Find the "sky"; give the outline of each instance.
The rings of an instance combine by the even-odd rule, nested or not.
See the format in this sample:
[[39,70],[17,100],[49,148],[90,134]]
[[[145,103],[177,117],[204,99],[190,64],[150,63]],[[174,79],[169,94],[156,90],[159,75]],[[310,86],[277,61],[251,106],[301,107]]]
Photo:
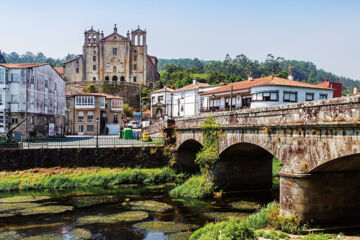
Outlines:
[[135,1],[111,0],[64,0],[60,1],[40,0],[0,0],[0,50],[9,53],[13,51],[22,54],[28,51],[35,53],[42,52],[49,57],[63,57],[69,53],[81,55],[85,29],[91,28],[103,30],[105,35],[112,34],[115,22],[121,35],[126,35],[127,30],[136,29],[138,25],[147,30],[147,42],[149,54],[162,58],[197,58],[207,60],[223,60],[228,52],[233,57],[240,54],[244,54],[252,59],[263,61],[268,53],[288,59],[311,61],[318,67],[336,74],[360,80],[360,1],[356,0],[139,0]]

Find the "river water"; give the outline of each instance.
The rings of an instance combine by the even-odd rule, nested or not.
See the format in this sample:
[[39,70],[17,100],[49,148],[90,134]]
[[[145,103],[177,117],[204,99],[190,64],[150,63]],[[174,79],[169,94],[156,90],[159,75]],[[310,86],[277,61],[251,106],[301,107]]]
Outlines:
[[[0,239],[105,239],[121,239],[125,240],[140,239],[153,240],[170,239],[186,239],[196,229],[202,226],[207,222],[232,217],[243,218],[268,202],[273,201],[272,194],[263,192],[253,193],[245,193],[223,196],[221,200],[211,200],[207,201],[172,199],[167,192],[175,186],[169,185],[147,187],[121,186],[115,189],[86,189],[33,192],[24,191],[18,192],[0,193]],[[151,223],[155,221],[161,223],[172,224],[174,229],[163,228],[147,229],[139,227],[138,223]],[[127,222],[117,220],[114,214],[126,213],[131,217],[141,213],[146,216],[142,219],[133,219]],[[158,209],[154,203],[163,203],[163,209]],[[145,203],[145,207],[140,205]]]

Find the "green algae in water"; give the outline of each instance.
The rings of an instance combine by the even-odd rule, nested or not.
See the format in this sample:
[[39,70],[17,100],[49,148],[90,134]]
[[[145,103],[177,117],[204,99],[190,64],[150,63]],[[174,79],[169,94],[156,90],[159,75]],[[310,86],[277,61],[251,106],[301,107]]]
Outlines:
[[208,212],[204,213],[204,216],[209,219],[220,221],[224,221],[234,219],[240,220],[244,220],[249,214],[248,213],[236,212]]
[[176,233],[173,233],[168,235],[168,240],[188,240],[190,237],[192,233],[193,232],[180,232]]
[[34,236],[22,238],[22,240],[63,240],[63,236],[61,234],[57,233],[45,233],[43,234],[42,234]]
[[231,207],[240,210],[257,210],[261,208],[261,204],[256,202],[244,201],[240,201],[238,202],[234,202],[230,203]]
[[43,200],[47,200],[51,198],[52,197],[46,196],[14,196],[16,197],[0,198],[0,203],[16,203],[23,202],[21,203],[28,202],[34,202]]
[[146,231],[147,232],[162,232],[166,234],[170,233],[174,233],[186,231],[191,231],[199,227],[197,225],[180,223],[176,222],[172,222],[152,221],[148,221],[150,222],[145,222],[134,224],[133,227],[137,229]]
[[7,231],[3,232],[0,232],[0,240],[15,240],[22,239],[21,235],[20,235],[15,231]]
[[135,210],[141,210],[157,212],[164,212],[174,208],[171,205],[156,201],[148,200],[146,201],[139,201],[129,202],[128,204],[130,209]]
[[119,202],[120,200],[120,198],[115,196],[82,196],[80,197],[73,197],[69,202],[73,205],[80,208],[83,207],[88,207],[93,205],[102,204]]
[[92,224],[97,223],[109,223],[126,222],[130,222],[141,221],[146,219],[150,216],[147,212],[141,211],[127,211],[129,212],[124,212],[117,214],[108,215],[102,216],[97,216],[99,215],[92,216],[80,217],[76,222],[80,225]]
[[55,214],[64,212],[68,211],[73,210],[73,207],[71,206],[63,206],[53,205],[50,205],[46,206],[42,206],[30,208],[27,208],[19,210],[18,213],[22,214],[23,215],[27,215],[44,214]]
[[16,215],[17,214],[21,214],[19,213],[25,209],[28,209],[33,208],[40,207],[43,205],[36,203],[26,202],[28,203],[20,203],[22,204],[16,203],[0,203],[0,218],[3,217],[11,217]]
[[84,240],[91,239],[92,237],[92,235],[90,231],[86,229],[81,228],[77,228],[75,229],[69,233],[69,237],[70,235],[71,239],[78,240]]

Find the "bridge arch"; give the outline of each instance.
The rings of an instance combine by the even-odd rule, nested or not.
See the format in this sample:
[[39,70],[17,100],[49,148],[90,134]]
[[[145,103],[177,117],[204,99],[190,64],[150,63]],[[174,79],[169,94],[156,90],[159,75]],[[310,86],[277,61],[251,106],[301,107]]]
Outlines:
[[203,146],[202,145],[199,141],[192,139],[187,139],[180,144],[177,150],[174,154],[174,155],[176,162],[177,168],[183,171],[189,172],[191,173],[195,173],[200,171],[199,167],[195,162],[196,154],[200,151]]
[[274,156],[271,152],[256,144],[247,142],[239,142],[231,145],[222,151],[219,156],[219,159],[214,170],[216,185],[225,190],[269,190],[272,186],[272,163]]

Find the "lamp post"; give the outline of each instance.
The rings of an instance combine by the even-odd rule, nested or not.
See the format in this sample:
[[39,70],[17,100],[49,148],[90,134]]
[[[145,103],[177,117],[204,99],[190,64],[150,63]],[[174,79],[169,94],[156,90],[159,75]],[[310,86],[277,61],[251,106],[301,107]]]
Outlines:
[[99,128],[99,118],[96,118],[97,129],[96,133],[97,131],[96,140],[96,148],[98,148],[99,147],[98,142]]

